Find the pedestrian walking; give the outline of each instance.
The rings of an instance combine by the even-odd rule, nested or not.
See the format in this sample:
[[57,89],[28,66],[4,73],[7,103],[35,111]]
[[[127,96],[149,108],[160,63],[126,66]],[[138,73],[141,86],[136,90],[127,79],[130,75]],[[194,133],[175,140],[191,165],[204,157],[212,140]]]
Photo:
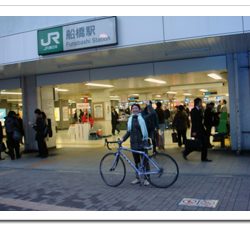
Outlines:
[[5,126],[7,141],[6,140],[8,151],[7,153],[10,155],[12,161],[13,160],[21,158],[20,151],[20,144],[21,138],[22,138],[20,125],[15,112],[13,111],[9,111],[8,115],[5,118]]
[[38,152],[39,152],[38,156],[42,158],[44,158],[48,157],[48,152],[47,145],[45,139],[47,135],[46,130],[46,114],[41,111],[40,109],[36,109],[34,112],[36,116],[36,121],[32,128],[34,128],[36,132],[36,136],[35,138],[37,142],[38,146]]
[[212,148],[213,146],[210,142],[210,138],[213,125],[214,127],[215,121],[215,115],[214,108],[215,104],[213,102],[209,102],[211,103],[208,103],[204,112],[204,127],[205,125],[208,141],[207,139],[208,148]]
[[157,152],[156,148],[157,146],[157,135],[159,127],[158,117],[156,112],[155,111],[152,106],[152,102],[150,101],[146,103],[148,104],[147,105],[142,112],[142,115],[146,123],[148,134],[149,138],[151,138],[153,147],[153,154],[156,154]]
[[[191,124],[192,122],[191,131],[191,136],[195,138],[197,142],[199,142],[201,145],[201,161],[206,162],[210,162],[212,161],[207,158],[207,134],[205,128],[203,124],[203,116],[202,105],[202,101],[200,98],[196,98],[194,101],[194,107],[191,111]],[[185,160],[186,159],[187,161],[187,156],[193,151],[190,147],[190,146],[185,145],[185,149],[182,153]]]
[[186,133],[189,126],[189,119],[187,114],[183,105],[180,105],[176,114],[173,121],[173,129],[176,129],[177,133],[178,141],[178,146],[181,147],[183,143],[184,144],[185,144],[187,139]]
[[159,150],[163,150],[165,149],[164,144],[165,146],[165,139],[164,135],[165,127],[165,121],[164,112],[162,108],[162,104],[161,102],[157,102],[156,104],[157,108],[155,110],[158,116],[159,126],[158,144],[158,146]]
[[116,129],[119,135],[120,131],[118,127],[119,121],[119,116],[117,112],[113,106],[111,108],[111,120],[112,130],[112,134],[115,135],[115,134]]

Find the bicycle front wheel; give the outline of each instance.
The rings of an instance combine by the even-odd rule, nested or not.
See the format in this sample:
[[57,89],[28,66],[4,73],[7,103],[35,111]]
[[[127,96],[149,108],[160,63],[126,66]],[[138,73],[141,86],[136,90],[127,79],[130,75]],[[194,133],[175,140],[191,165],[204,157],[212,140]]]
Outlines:
[[150,172],[149,181],[153,186],[160,188],[166,188],[172,185],[176,182],[177,179],[179,174],[179,170],[178,166],[176,162],[172,157],[167,154],[163,153],[157,153],[157,154],[150,157],[156,164],[159,168],[159,171],[151,161],[150,164],[150,170],[152,174]]
[[124,162],[122,158],[115,153],[108,153],[101,159],[100,166],[99,168],[101,177],[105,183],[107,185],[113,187],[119,186],[124,180],[126,175],[126,170]]

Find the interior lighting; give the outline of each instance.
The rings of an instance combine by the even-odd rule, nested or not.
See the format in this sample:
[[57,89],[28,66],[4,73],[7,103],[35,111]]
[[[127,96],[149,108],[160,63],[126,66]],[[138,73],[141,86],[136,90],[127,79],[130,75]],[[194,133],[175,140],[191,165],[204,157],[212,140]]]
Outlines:
[[22,92],[11,92],[5,91],[1,91],[0,94],[3,95],[22,95]]
[[179,85],[175,86],[171,86],[170,89],[171,91],[180,90],[187,90],[194,89],[215,88],[219,88],[224,86],[224,83],[220,82],[214,82],[216,83],[211,83],[195,84]]
[[215,73],[211,73],[206,76],[209,76],[211,78],[218,80],[222,79],[223,78],[219,75]]
[[183,93],[184,96],[191,96],[193,94],[189,93]]
[[198,91],[204,92],[208,92],[208,90],[206,89],[201,89]]
[[91,83],[87,83],[84,85],[90,86],[103,87],[111,88],[115,86],[111,85],[105,84]]
[[7,99],[8,102],[22,102],[22,99]]
[[144,81],[156,83],[161,84],[166,84],[166,81],[156,79],[152,78],[147,78],[145,79],[144,80]]
[[68,89],[56,88],[55,89],[56,91],[61,92],[68,92],[69,90]]

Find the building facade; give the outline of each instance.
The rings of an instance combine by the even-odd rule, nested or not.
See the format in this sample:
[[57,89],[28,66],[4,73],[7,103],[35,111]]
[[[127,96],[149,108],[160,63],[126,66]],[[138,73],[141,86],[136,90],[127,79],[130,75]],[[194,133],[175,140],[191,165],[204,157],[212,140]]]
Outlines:
[[[22,93],[22,109],[25,131],[25,149],[30,150],[36,148],[34,138],[34,132],[31,127],[34,116],[33,112],[38,107],[43,109],[55,124],[54,111],[55,92],[53,86],[57,84],[91,82],[106,80],[137,78],[144,76],[152,76],[169,75],[210,71],[219,71],[227,74],[229,114],[231,143],[232,150],[239,151],[250,149],[250,126],[249,117],[250,105],[248,101],[250,97],[249,64],[250,32],[250,17],[153,17],[122,17],[0,17],[1,28],[0,33],[0,88],[1,92],[8,90],[20,88]],[[110,133],[110,92],[106,90],[93,92],[92,102],[103,103],[105,114],[103,119],[98,121],[106,134]],[[51,44],[58,45],[62,36],[64,40],[63,46],[53,51]],[[50,146],[55,145],[55,138],[50,138]],[[39,50],[40,43],[45,47],[45,50]],[[182,87],[177,82],[175,86]],[[193,84],[189,82],[187,87]],[[41,33],[45,33],[43,38]]]

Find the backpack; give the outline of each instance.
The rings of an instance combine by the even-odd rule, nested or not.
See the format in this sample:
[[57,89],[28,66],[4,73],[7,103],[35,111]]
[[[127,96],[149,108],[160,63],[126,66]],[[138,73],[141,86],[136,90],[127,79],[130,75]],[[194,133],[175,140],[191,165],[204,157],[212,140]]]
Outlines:
[[46,124],[45,123],[44,133],[44,137],[48,137],[46,136],[51,137],[53,136],[52,126],[51,123],[51,119],[48,118]]

